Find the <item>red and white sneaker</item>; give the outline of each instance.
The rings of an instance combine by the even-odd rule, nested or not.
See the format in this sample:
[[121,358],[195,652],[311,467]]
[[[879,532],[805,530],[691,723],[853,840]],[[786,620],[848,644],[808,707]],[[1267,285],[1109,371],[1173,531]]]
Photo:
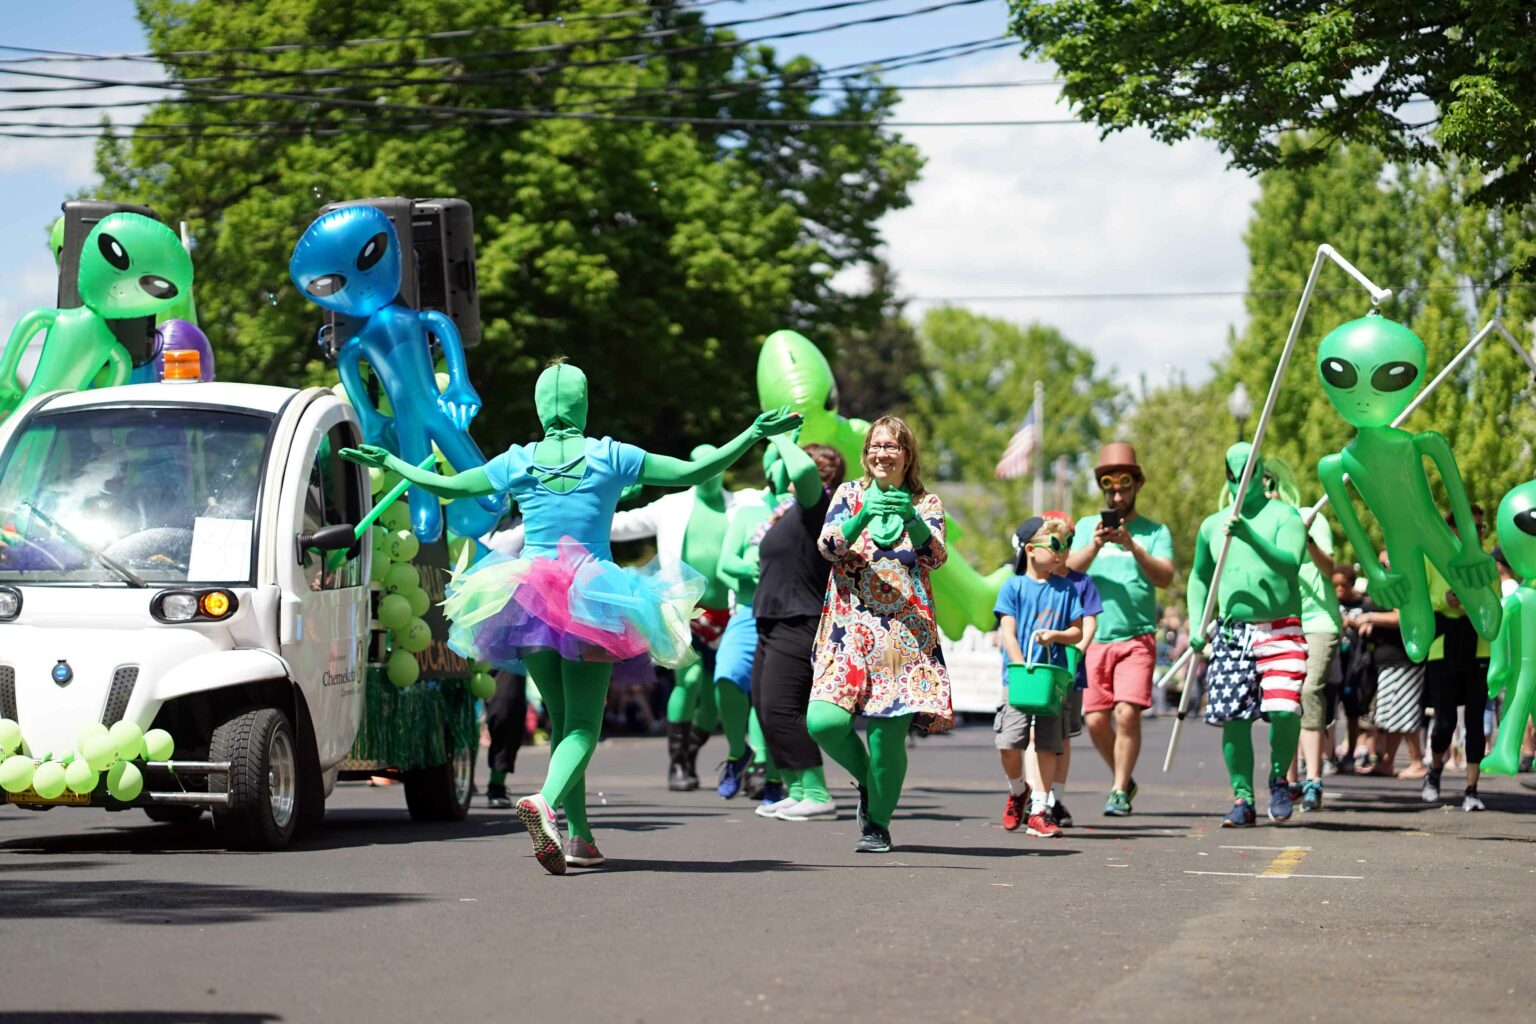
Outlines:
[[533,843],[534,853],[540,864],[551,874],[562,875],[566,870],[566,858],[563,844],[553,810],[540,795],[535,794],[521,799],[516,803],[516,813],[526,829]]
[[1029,792],[1027,786],[1025,792],[1016,796],[1010,793],[1007,799],[1001,822],[1004,829],[1010,831],[1017,830],[1023,823],[1026,816],[1029,797]]
[[1063,831],[1052,819],[1047,812],[1033,813],[1028,818],[1026,830],[1028,835],[1044,838],[1059,838],[1063,835]]

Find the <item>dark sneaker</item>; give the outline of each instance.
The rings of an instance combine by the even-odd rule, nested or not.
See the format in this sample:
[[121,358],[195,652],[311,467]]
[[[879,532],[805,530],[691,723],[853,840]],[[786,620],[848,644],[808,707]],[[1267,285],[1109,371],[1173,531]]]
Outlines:
[[1229,827],[1240,828],[1253,827],[1256,822],[1256,811],[1253,803],[1245,800],[1240,800],[1235,802],[1230,811],[1221,819],[1220,826],[1225,828]]
[[747,771],[742,783],[742,793],[746,799],[753,801],[761,800],[767,781],[767,767],[762,764],[753,764]]
[[1046,812],[1029,815],[1026,830],[1028,835],[1044,838],[1060,838],[1063,834],[1062,830],[1051,818]]
[[1026,811],[1029,795],[1027,787],[1025,793],[1018,795],[1009,794],[1006,800],[1005,807],[1001,821],[1003,828],[1008,831],[1013,831],[1019,829],[1026,816]]
[[1302,786],[1302,811],[1307,812],[1321,810],[1323,803],[1323,785],[1321,781],[1309,780]]
[[1126,791],[1118,790],[1111,790],[1104,811],[1105,816],[1127,816],[1133,813],[1129,795]]
[[1536,759],[1529,755],[1523,755],[1519,758],[1518,765],[1518,773],[1531,773],[1533,769],[1533,763],[1536,763]]
[[1128,804],[1133,802],[1139,792],[1139,786],[1133,777],[1128,780],[1128,785],[1125,792]]
[[721,763],[718,779],[717,794],[724,799],[734,799],[741,791],[744,776],[751,764],[755,752],[748,746],[742,756],[735,759],[729,759]]
[[488,808],[506,809],[512,807],[512,802],[504,785],[489,785],[486,794]]
[[577,836],[572,836],[565,845],[565,858],[567,865],[586,868],[598,867],[605,863],[605,858],[596,847],[594,843]]
[[668,790],[676,792],[685,792],[697,787],[695,785],[690,787],[686,768],[680,763],[674,762],[669,766],[668,779]]
[[1432,769],[1425,778],[1421,790],[1421,798],[1425,803],[1434,804],[1439,803],[1441,798],[1440,787],[1441,776],[1440,772]]
[[869,826],[868,813],[868,792],[866,787],[859,785],[858,790],[859,795],[856,812],[856,823],[862,833],[867,831]]
[[1292,782],[1288,781],[1288,791],[1293,801],[1302,798],[1304,786],[1300,781]]
[[532,841],[535,855],[541,865],[551,874],[564,874],[566,869],[564,847],[553,811],[541,795],[535,794],[518,800],[516,807],[518,816],[524,825]]
[[1281,822],[1291,819],[1294,809],[1294,805],[1289,785],[1286,779],[1279,777],[1270,780],[1270,798],[1267,814],[1270,821]]
[[862,836],[855,847],[855,852],[862,853],[887,853],[892,851],[892,843],[889,831],[870,821],[864,828]]
[[1074,823],[1071,815],[1063,801],[1058,799],[1051,809],[1052,820],[1059,826],[1066,828],[1072,827]]
[[1486,810],[1486,805],[1483,803],[1474,789],[1465,790],[1462,808],[1466,812],[1476,812]]

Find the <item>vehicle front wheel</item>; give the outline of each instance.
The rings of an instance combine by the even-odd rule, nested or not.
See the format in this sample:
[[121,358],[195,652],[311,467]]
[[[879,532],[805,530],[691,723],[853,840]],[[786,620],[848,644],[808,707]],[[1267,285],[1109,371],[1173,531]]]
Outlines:
[[460,821],[466,817],[470,805],[475,765],[475,748],[464,748],[456,751],[449,762],[427,768],[411,770],[404,773],[404,785],[408,811],[413,819],[419,821]]
[[213,824],[229,847],[274,850],[288,845],[299,822],[299,763],[293,729],[282,710],[266,707],[240,713],[214,729],[210,752],[210,760],[231,762],[227,775],[219,773],[209,775],[209,793],[230,793],[229,805],[213,807]]

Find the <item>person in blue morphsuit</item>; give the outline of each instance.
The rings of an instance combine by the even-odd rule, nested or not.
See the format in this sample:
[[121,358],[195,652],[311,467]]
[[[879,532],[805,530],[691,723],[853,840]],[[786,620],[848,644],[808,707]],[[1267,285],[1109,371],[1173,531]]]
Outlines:
[[[387,215],[371,206],[348,206],[323,214],[310,225],[294,248],[289,273],[306,298],[325,309],[367,322],[337,353],[338,370],[368,443],[386,447],[417,467],[431,454],[433,443],[459,473],[485,464],[485,457],[467,431],[482,402],[469,382],[461,337],[451,318],[436,310],[414,310],[395,301],[401,287],[402,259],[399,240]],[[448,527],[461,536],[480,537],[493,529],[507,507],[504,496],[456,499],[448,507]],[[413,532],[425,543],[441,536],[442,514],[438,498],[415,486],[408,492]],[[385,415],[371,402],[359,367],[366,360],[388,399],[393,416]],[[427,334],[439,340],[448,366],[450,385],[439,394]]]

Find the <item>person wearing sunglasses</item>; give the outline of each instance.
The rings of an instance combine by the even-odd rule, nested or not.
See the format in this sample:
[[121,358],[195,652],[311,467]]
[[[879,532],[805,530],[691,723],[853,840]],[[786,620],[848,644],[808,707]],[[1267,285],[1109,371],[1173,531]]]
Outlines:
[[1070,570],[1087,573],[1100,593],[1104,608],[1085,658],[1088,685],[1083,700],[1084,721],[1095,747],[1113,772],[1113,783],[1104,809],[1107,816],[1129,816],[1137,789],[1133,774],[1141,746],[1141,714],[1152,705],[1158,612],[1156,589],[1169,586],[1174,576],[1173,543],[1167,527],[1137,513],[1136,501],[1145,480],[1133,446],[1121,441],[1102,446],[1094,473],[1106,505],[1100,516],[1085,516],[1078,520],[1067,562]]

